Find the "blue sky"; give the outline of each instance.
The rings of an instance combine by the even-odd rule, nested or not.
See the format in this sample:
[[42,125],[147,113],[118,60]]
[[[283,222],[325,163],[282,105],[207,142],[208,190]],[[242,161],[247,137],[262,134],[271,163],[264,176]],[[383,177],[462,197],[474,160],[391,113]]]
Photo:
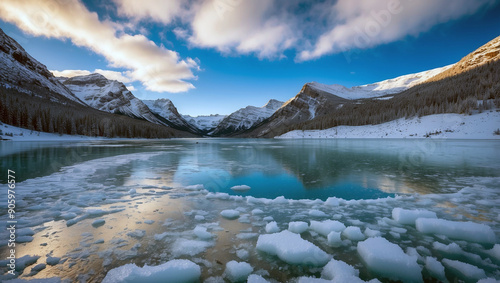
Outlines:
[[98,70],[111,79],[122,79],[140,99],[170,98],[181,113],[190,115],[227,114],[247,105],[262,106],[271,98],[286,101],[299,92],[303,84],[311,81],[352,86],[370,83],[455,63],[467,54],[500,34],[500,1],[486,0],[430,1],[391,0],[369,1],[328,0],[318,1],[292,0],[288,1],[266,0],[245,1],[239,0],[173,0],[169,1],[97,0],[19,1],[7,0],[0,8],[0,28],[19,42],[34,57],[52,70],[71,75]]

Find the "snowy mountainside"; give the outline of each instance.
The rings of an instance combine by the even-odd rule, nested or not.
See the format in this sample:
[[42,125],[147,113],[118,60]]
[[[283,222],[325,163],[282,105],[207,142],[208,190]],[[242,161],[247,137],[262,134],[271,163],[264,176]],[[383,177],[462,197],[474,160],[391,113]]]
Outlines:
[[215,130],[211,132],[211,135],[217,136],[220,135],[229,134],[240,131],[248,129],[268,118],[285,103],[274,99],[270,99],[265,105],[261,107],[249,106],[240,109],[234,112],[222,120],[217,126]]
[[297,95],[286,102],[269,117],[267,122],[252,129],[243,135],[250,137],[273,137],[277,131],[284,127],[314,119],[315,117],[328,114],[331,109],[335,109],[342,106],[348,100],[317,88],[313,87],[309,84],[305,84],[301,90]]
[[60,81],[67,87],[80,99],[92,108],[111,113],[123,114],[135,118],[143,119],[156,124],[164,125],[167,124],[158,119],[142,101],[134,96],[126,87],[123,83],[115,80],[109,80],[100,74],[95,73],[89,75],[81,76],[77,76],[70,78],[59,78]]
[[427,82],[437,81],[448,77],[458,75],[476,68],[485,64],[490,64],[493,62],[500,60],[500,35],[477,49],[464,57],[450,68],[428,79]]
[[348,88],[344,86],[336,84],[332,85],[327,85],[315,82],[307,83],[313,88],[327,92],[346,99],[355,99],[372,98],[401,92],[418,84],[426,81],[432,77],[453,67],[453,64],[447,66],[412,74],[405,75],[391,79],[386,80],[370,84]]
[[157,114],[176,126],[176,127],[188,130],[192,132],[197,132],[200,130],[195,126],[186,121],[186,119],[179,113],[177,109],[174,105],[171,100],[167,99],[159,99],[155,100],[141,100],[152,112]]
[[203,115],[192,117],[194,116],[187,115],[183,115],[183,118],[189,123],[202,131],[207,132],[217,127],[217,126],[223,119],[227,117],[226,115],[213,114],[211,115]]
[[[7,35],[0,28],[0,85],[10,88],[14,88],[20,91],[29,93],[33,92],[39,94],[39,89],[47,90],[51,92],[51,98],[64,103],[64,99],[59,101],[57,94],[62,96],[80,104],[85,105],[83,102],[73,95],[71,91],[58,81],[48,69],[41,63],[28,54],[22,46],[13,39]],[[36,87],[38,90],[34,91]]]

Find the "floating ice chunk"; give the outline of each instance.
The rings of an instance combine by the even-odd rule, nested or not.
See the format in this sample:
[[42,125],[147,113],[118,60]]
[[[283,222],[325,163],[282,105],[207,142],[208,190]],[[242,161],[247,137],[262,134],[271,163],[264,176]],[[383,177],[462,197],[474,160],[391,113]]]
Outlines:
[[236,255],[239,256],[237,257],[243,260],[247,260],[248,259],[250,255],[248,251],[244,249],[240,249],[236,251]]
[[279,196],[272,200],[272,203],[275,204],[287,204],[289,203],[289,199],[288,201],[284,196]]
[[181,239],[183,238],[179,239],[178,239],[173,243],[172,254],[176,257],[183,255],[186,255],[193,256],[205,251],[208,247],[212,246],[212,243],[205,241],[193,240]]
[[271,216],[267,216],[262,219],[265,221],[272,221],[275,219]]
[[493,278],[486,278],[482,279],[476,282],[479,283],[498,283],[499,281]]
[[415,225],[415,223],[416,219],[421,218],[437,218],[437,216],[435,212],[430,211],[421,209],[413,210],[408,210],[400,208],[394,208],[392,211],[392,218],[396,221],[401,224],[408,225]]
[[131,189],[128,191],[129,192],[127,193],[132,195],[137,193],[136,190],[137,189]]
[[195,235],[199,238],[203,240],[207,240],[211,239],[213,235],[209,232],[208,232],[206,227],[200,226],[198,224],[193,231]]
[[185,188],[186,190],[197,191],[205,189],[203,184],[197,184],[195,185],[186,186]]
[[328,244],[333,247],[340,247],[342,244],[341,236],[341,232],[337,232],[333,231],[329,233],[327,237]]
[[373,230],[369,228],[366,228],[364,234],[368,237],[377,237],[381,236],[381,232],[377,230]]
[[250,274],[247,279],[247,283],[269,283],[271,282],[265,279],[261,276],[256,274]]
[[35,263],[41,257],[39,256],[32,256],[26,255],[24,256],[16,259],[15,268],[15,270],[19,272],[24,270],[26,267],[31,265]]
[[251,211],[252,215],[260,215],[264,213],[261,209],[254,209]]
[[152,220],[145,220],[144,223],[150,225],[154,223],[156,221]]
[[340,202],[341,199],[334,197],[329,197],[324,203],[325,205],[332,206],[339,206]]
[[342,261],[332,259],[324,267],[321,273],[321,277],[324,279],[331,280],[330,282],[340,282],[338,283],[345,282],[353,283],[360,282],[365,282],[359,278],[359,271],[352,266]]
[[20,228],[22,229],[17,229],[15,232],[17,237],[18,236],[33,236],[35,234],[34,230],[33,230],[30,228]]
[[491,249],[486,251],[487,253],[496,259],[500,261],[500,244],[495,244],[493,248]]
[[308,210],[310,211],[308,212],[309,216],[314,217],[328,217],[328,215],[322,211],[314,209],[310,209],[312,210]]
[[227,263],[226,262],[225,277],[227,278],[232,282],[238,282],[245,281],[249,275],[253,272],[253,267],[249,264],[245,262],[238,262],[233,260]]
[[219,214],[224,217],[231,220],[239,218],[240,212],[236,210],[228,209],[229,210],[224,210]]
[[361,241],[365,239],[365,235],[361,232],[360,228],[355,226],[348,226],[342,233],[342,235],[347,238],[354,241]]
[[69,220],[74,218],[78,215],[77,214],[72,212],[67,212],[69,213],[62,213],[60,216],[61,218],[65,220]]
[[195,218],[195,220],[200,221],[202,221],[206,218],[204,216],[200,215],[196,215]]
[[133,238],[135,238],[139,239],[145,236],[146,232],[145,230],[135,229],[137,230],[132,231],[127,233],[127,235]]
[[16,242],[19,243],[25,243],[33,241],[34,238],[31,236],[20,236],[16,237]]
[[166,237],[168,236],[168,232],[166,232],[159,234],[155,234],[154,237],[154,239],[158,241],[162,240]]
[[206,196],[207,199],[217,199],[226,200],[230,199],[230,195],[226,193],[222,193],[218,192],[219,193],[208,193]]
[[444,267],[436,258],[432,257],[426,257],[425,262],[425,267],[431,276],[443,282],[446,282],[445,269]]
[[456,260],[444,259],[443,258],[442,262],[446,267],[452,270],[457,274],[463,275],[464,279],[465,279],[477,281],[477,280],[482,279],[487,277],[484,271],[484,270],[481,269],[473,265]]
[[104,283],[135,282],[170,282],[175,283],[194,282],[198,281],[201,275],[201,270],[199,266],[191,261],[183,259],[179,259],[175,260],[171,260],[163,264],[156,266],[149,266],[139,267],[134,264],[127,264],[110,270],[106,275],[102,282]]
[[301,277],[295,282],[300,283],[331,283],[332,281],[324,279],[312,277]]
[[338,221],[334,220],[325,220],[321,222],[317,221],[309,221],[311,222],[310,229],[326,237],[329,233],[333,231],[338,232],[342,232],[346,227],[344,224]]
[[422,282],[421,268],[417,263],[417,258],[408,255],[397,245],[390,242],[384,238],[380,237],[373,238],[369,238],[362,242],[358,242],[357,251],[363,260],[371,270],[383,276],[393,280],[400,280],[406,282]]
[[103,219],[96,219],[98,220],[94,220],[92,223],[92,226],[96,228],[101,226],[105,224],[105,220]]
[[61,258],[59,257],[54,257],[48,256],[46,260],[46,263],[51,266],[57,265],[60,262]]
[[278,226],[276,221],[272,221],[274,222],[270,222],[266,225],[265,229],[267,233],[275,233],[280,231],[280,230]]
[[288,230],[294,233],[300,234],[306,232],[309,227],[308,223],[300,221],[295,221],[297,222],[290,222],[288,225]]
[[316,266],[324,266],[332,257],[310,242],[301,238],[300,235],[291,232],[287,230],[285,230],[278,233],[261,235],[259,236],[256,247],[258,250],[269,254],[278,256],[282,260],[291,264],[304,264]]
[[236,185],[238,186],[234,186],[230,188],[231,190],[236,191],[247,191],[251,189],[251,187],[246,185]]
[[441,234],[450,238],[485,244],[496,244],[496,239],[495,234],[491,228],[484,224],[469,222],[463,222],[451,221],[440,219],[420,218],[416,220],[416,226],[417,230],[423,233]]

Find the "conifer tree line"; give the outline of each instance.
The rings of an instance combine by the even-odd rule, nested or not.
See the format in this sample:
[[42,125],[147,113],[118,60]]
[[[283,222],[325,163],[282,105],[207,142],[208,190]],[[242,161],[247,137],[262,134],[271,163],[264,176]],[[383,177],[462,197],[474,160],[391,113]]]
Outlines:
[[319,116],[314,119],[279,129],[273,129],[272,135],[280,135],[292,130],[320,130],[342,125],[354,126],[374,124],[378,124],[401,118],[408,118],[447,113],[472,114],[473,111],[483,111],[495,108],[500,108],[500,59],[475,68],[466,72],[415,86],[394,96],[393,98],[385,100],[376,99],[364,99],[349,101],[339,108],[331,110],[328,114]]
[[52,133],[76,135],[82,135],[94,137],[104,137],[143,138],[163,138],[182,137],[189,134],[180,131],[141,120],[135,119],[121,115],[107,113],[88,107],[79,105],[74,102],[64,98],[55,99],[51,98],[49,93],[40,89],[36,91],[20,91],[14,88],[10,88],[0,87],[0,121],[10,125],[36,131]]

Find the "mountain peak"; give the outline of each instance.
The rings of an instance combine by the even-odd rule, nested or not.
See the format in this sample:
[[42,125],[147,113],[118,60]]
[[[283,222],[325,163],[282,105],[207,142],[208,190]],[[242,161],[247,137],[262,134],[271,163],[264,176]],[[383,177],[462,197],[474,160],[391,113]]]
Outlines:
[[268,109],[273,109],[275,110],[282,106],[284,102],[276,100],[277,99],[271,99],[262,107]]

